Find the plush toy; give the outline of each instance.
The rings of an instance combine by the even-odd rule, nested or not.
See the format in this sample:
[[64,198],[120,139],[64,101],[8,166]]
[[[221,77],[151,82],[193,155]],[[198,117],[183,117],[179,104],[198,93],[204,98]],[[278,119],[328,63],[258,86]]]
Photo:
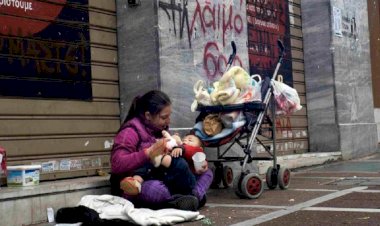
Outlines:
[[230,79],[229,81],[228,79],[228,83],[215,82],[213,85],[214,89],[212,93],[210,94],[211,100],[215,105],[220,104],[224,105],[229,104],[234,104],[237,98],[240,94],[240,90],[236,87],[234,80]]
[[251,86],[252,81],[250,76],[244,69],[239,66],[233,66],[225,73],[219,81],[221,83],[228,83],[228,82],[231,78],[235,83],[236,88],[242,90],[250,86]]
[[238,98],[240,94],[250,88],[252,83],[251,78],[247,72],[242,68],[238,66],[232,66],[221,78],[221,79],[213,84],[214,89],[212,93],[210,94],[211,100],[214,104],[232,104],[237,103]]
[[202,80],[198,80],[194,85],[193,89],[195,94],[195,98],[191,106],[191,111],[194,112],[195,112],[198,105],[199,104],[206,106],[212,105],[212,104],[209,92],[208,91],[205,87],[204,89],[204,83]]
[[182,141],[178,134],[170,135],[170,133],[164,130],[163,129],[162,134],[164,138],[168,139],[167,144],[166,142],[166,147],[168,150],[172,150],[173,148],[177,146],[182,145]]

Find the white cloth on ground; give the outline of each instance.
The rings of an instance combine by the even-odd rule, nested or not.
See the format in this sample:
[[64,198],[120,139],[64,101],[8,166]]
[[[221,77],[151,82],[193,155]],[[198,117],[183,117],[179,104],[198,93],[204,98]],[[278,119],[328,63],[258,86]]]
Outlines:
[[54,225],[56,226],[81,226],[82,224],[82,222],[77,222],[79,223],[60,223]]
[[205,217],[198,212],[189,211],[174,209],[167,209],[153,210],[145,208],[134,208],[134,205],[129,201],[123,198],[115,196],[109,195],[87,195],[82,197],[78,205],[82,205],[87,207],[93,209],[99,213],[100,218],[105,219],[121,219],[125,220],[130,221],[139,225],[172,225],[179,222],[199,220]]

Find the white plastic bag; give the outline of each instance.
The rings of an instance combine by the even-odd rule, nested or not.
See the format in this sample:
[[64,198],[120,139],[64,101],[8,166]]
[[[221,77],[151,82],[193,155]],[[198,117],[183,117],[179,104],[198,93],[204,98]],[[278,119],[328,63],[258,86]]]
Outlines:
[[252,85],[254,92],[253,101],[262,101],[261,88],[262,84],[262,80],[260,75],[259,74],[255,74],[251,76],[252,81]]
[[300,104],[300,99],[298,94],[296,90],[293,88],[287,85],[286,84],[272,79],[271,84],[273,88],[273,92],[276,105],[276,115],[289,115],[297,111],[302,109],[302,107]]
[[211,103],[211,99],[210,95],[208,91],[204,86],[204,82],[202,80],[198,80],[194,85],[193,89],[195,96],[195,98],[192,104],[191,105],[191,111],[194,112],[195,112],[199,104],[206,106],[212,105]]

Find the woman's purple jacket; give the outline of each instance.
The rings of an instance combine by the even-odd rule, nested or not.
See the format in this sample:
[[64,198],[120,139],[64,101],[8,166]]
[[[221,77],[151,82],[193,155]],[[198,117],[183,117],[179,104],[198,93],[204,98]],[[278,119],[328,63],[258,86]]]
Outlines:
[[149,162],[149,158],[144,154],[144,149],[149,147],[156,142],[156,139],[162,138],[154,135],[158,133],[151,128],[147,126],[138,118],[134,118],[126,123],[116,136],[114,140],[114,144],[113,149],[111,155],[111,161],[112,173],[119,174],[133,175],[133,171],[141,167],[146,163]]

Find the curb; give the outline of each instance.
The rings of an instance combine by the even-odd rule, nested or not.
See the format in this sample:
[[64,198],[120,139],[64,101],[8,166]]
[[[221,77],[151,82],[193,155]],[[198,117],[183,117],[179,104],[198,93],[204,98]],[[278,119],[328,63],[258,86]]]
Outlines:
[[[291,155],[281,156],[277,156],[277,164],[279,164],[290,169],[300,168],[305,167],[325,164],[326,163],[341,160],[342,156],[342,152],[324,152],[322,153],[307,153]],[[259,173],[260,174],[266,174],[266,172],[269,166],[273,166],[273,162],[263,161],[258,161],[257,165]]]

